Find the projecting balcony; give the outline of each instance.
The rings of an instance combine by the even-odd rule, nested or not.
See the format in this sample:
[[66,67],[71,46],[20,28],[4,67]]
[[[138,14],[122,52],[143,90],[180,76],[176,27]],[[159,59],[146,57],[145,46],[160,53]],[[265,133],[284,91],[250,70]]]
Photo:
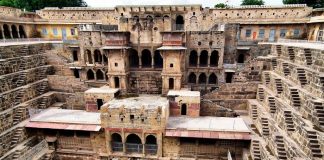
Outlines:
[[155,144],[145,144],[145,153],[148,154],[154,155],[158,153],[157,152],[158,146]]
[[79,25],[79,30],[82,31],[100,31],[107,32],[114,31],[118,31],[118,25],[108,25],[92,24],[86,24],[84,25]]
[[172,31],[184,31],[185,27],[184,24],[173,24],[172,27]]
[[126,143],[126,152],[129,153],[142,153],[143,151],[143,144],[130,143]]
[[112,142],[112,151],[115,152],[123,152],[123,143],[119,142]]

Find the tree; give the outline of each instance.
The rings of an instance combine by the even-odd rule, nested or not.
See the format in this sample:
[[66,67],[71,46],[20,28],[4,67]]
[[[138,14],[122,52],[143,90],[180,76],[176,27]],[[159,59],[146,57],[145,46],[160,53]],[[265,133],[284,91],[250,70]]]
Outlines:
[[221,3],[219,3],[215,5],[214,8],[228,8],[229,6],[227,4]]
[[307,4],[307,6],[317,8],[323,8],[324,6],[324,0],[283,0],[283,4]]
[[262,0],[243,0],[241,4],[242,5],[264,5],[264,1]]
[[18,8],[22,9],[26,9],[28,11],[33,11],[42,9],[46,7],[60,7],[58,8],[67,7],[85,7],[87,6],[86,2],[83,1],[85,0],[0,0],[0,6],[6,6]]

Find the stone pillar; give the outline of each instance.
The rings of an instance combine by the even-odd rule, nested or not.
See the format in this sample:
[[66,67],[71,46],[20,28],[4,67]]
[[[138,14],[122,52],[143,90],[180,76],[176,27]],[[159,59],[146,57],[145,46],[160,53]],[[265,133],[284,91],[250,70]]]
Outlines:
[[17,28],[17,35],[19,39],[20,37],[20,35],[19,26],[15,28]]
[[140,53],[138,54],[139,58],[139,68],[142,68],[142,59],[141,61],[142,54]]
[[154,63],[154,53],[151,52],[151,68],[154,68],[155,64]]
[[12,32],[11,27],[7,27],[9,28],[10,36],[12,39],[13,37],[13,36]]
[[211,50],[209,50],[208,55],[208,59],[207,62],[209,68],[210,66],[210,60],[211,54]]
[[4,33],[3,25],[1,25],[1,32],[3,39],[6,39]]

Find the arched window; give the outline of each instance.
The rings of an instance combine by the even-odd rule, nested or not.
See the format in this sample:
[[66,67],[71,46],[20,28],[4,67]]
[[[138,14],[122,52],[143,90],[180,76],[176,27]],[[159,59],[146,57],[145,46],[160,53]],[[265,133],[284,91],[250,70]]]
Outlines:
[[179,15],[176,17],[176,30],[184,30],[184,20],[183,16]]
[[162,68],[163,66],[163,59],[161,55],[160,56],[160,51],[156,50],[154,53],[154,60],[155,68]]
[[208,83],[211,84],[217,84],[217,77],[213,72],[209,77]]
[[22,25],[19,25],[19,30],[20,38],[27,38],[24,28]]
[[206,84],[206,77],[205,73],[201,73],[199,76],[199,84]]
[[174,89],[174,79],[173,78],[169,78],[169,89]]
[[2,32],[3,32],[0,26],[0,31],[1,35],[0,33],[0,39],[3,39],[4,38]]
[[216,51],[214,51],[211,53],[210,62],[210,66],[218,66],[219,56],[218,51],[214,50]]
[[145,145],[145,153],[150,154],[156,154],[157,152],[157,146],[158,148],[157,144],[157,140],[156,137],[152,135],[148,135],[146,138]]
[[95,62],[101,63],[102,61],[102,57],[101,53],[97,48],[94,52],[94,58]]
[[196,51],[194,50],[193,49],[190,53],[189,58],[189,66],[197,66],[198,59],[198,55]]
[[142,52],[142,58],[141,56],[142,63],[142,67],[151,67],[152,63],[152,58],[150,50],[146,49],[145,48]]
[[187,115],[187,104],[182,104],[181,107],[181,115]]
[[123,147],[122,138],[120,135],[121,134],[115,133],[114,132],[111,136],[111,140],[112,150],[114,152],[121,152],[123,151]]
[[237,63],[244,63],[245,59],[245,58],[244,54],[240,53],[242,54],[239,54],[237,61]]
[[89,64],[93,64],[91,53],[91,51],[90,50],[86,50],[86,53],[87,61]]
[[232,81],[234,73],[230,72],[227,72],[226,75],[226,83],[232,83]]
[[104,80],[104,74],[99,68],[96,73],[97,80]]
[[3,27],[4,31],[4,35],[6,39],[8,39],[12,38],[10,33],[9,26],[6,24],[4,24]]
[[94,73],[90,68],[87,72],[87,79],[90,80],[94,80],[95,78],[94,77]]
[[13,38],[18,38],[18,34],[19,34],[16,26],[15,25],[11,25],[11,29]]
[[190,73],[190,74],[188,78],[188,83],[196,84],[196,77],[195,73]]
[[143,145],[142,145],[140,137],[139,137],[135,134],[131,134],[127,136],[126,141],[126,151],[129,153],[142,153],[143,149]]
[[119,77],[114,77],[115,88],[119,88],[120,86],[120,84]]
[[204,50],[201,52],[200,59],[200,66],[203,67],[207,66],[208,62],[208,51]]
[[129,54],[129,59],[130,67],[137,68],[138,68],[139,64],[139,59],[138,52],[134,49],[130,49]]
[[147,21],[150,23],[154,22],[153,21],[153,17],[150,15],[147,16]]

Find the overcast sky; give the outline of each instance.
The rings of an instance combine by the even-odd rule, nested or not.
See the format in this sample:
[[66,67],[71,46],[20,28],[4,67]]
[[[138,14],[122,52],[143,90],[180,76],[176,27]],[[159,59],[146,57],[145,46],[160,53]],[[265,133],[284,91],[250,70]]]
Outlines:
[[[205,7],[213,7],[215,4],[220,3],[227,1],[229,5],[233,5],[237,6],[240,5],[242,0],[85,0],[89,6],[94,7],[113,7],[117,5],[164,5],[183,4],[201,4]],[[282,4],[282,0],[264,0],[266,5],[280,5]]]

